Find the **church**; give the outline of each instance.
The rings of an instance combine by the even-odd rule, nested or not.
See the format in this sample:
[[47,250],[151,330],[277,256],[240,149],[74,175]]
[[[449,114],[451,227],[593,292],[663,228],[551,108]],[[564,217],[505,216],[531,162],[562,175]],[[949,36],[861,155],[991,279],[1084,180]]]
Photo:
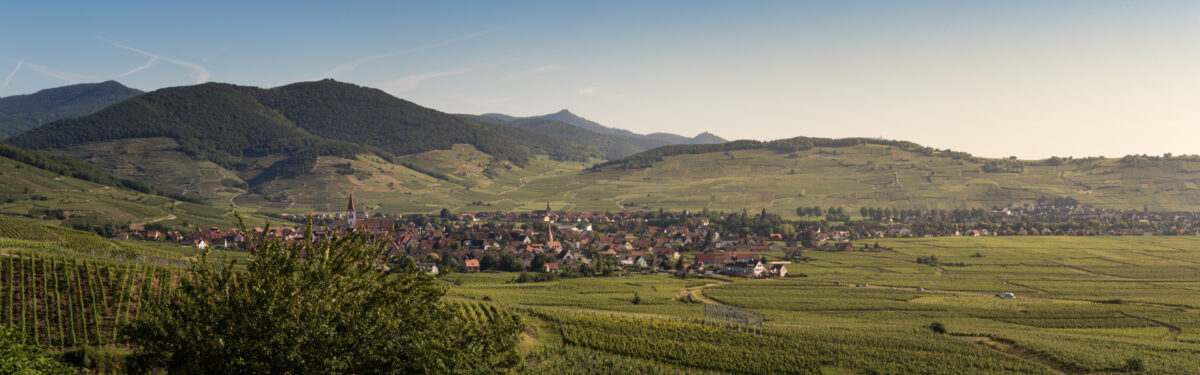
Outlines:
[[335,222],[334,226],[349,230],[366,230],[372,232],[385,232],[395,230],[395,221],[388,219],[368,219],[366,212],[356,209],[356,205],[353,193],[350,192],[345,219]]

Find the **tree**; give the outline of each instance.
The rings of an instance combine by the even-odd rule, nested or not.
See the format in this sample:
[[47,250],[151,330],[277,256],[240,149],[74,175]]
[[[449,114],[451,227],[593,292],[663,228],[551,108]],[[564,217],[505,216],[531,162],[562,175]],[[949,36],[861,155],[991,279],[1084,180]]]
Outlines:
[[0,374],[20,374],[25,375],[56,374],[74,374],[80,371],[65,364],[43,355],[44,349],[36,345],[24,344],[26,340],[20,331],[7,326],[0,326]]
[[[492,322],[468,321],[440,298],[446,293],[434,279],[417,272],[384,272],[390,259],[381,258],[386,238],[373,239],[361,232],[333,233],[319,239],[290,244],[250,233],[242,226],[253,254],[244,268],[236,268],[233,262],[221,264],[209,260],[206,253],[188,267],[174,291],[149,299],[128,330],[136,355],[145,365],[165,368],[170,373],[197,374],[269,374],[336,373],[384,374],[401,373],[502,373],[520,363],[515,347],[523,324],[503,319]],[[314,239],[310,222],[305,229],[305,239]]]
[[531,261],[529,267],[531,271],[543,272],[545,263],[546,263],[552,259],[544,253],[538,253]]

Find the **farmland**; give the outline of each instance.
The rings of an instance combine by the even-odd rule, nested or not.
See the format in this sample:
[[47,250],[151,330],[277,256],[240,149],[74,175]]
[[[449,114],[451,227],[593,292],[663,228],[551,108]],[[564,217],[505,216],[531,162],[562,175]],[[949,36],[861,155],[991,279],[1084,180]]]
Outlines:
[[[491,302],[524,312],[535,325],[537,339],[549,350],[573,356],[575,352],[600,353],[583,357],[601,367],[611,362],[655,372],[812,373],[1058,373],[1127,372],[1140,367],[1151,373],[1190,373],[1200,365],[1200,239],[1173,237],[1002,238],[946,238],[879,241],[885,251],[841,253],[808,252],[809,261],[787,265],[794,277],[768,280],[680,279],[665,275],[633,275],[615,278],[571,279],[529,284],[510,283],[512,273],[446,275],[452,298]],[[686,288],[712,301],[762,312],[766,317],[767,332],[760,335],[704,326],[702,304],[688,302]],[[932,255],[959,266],[937,267],[915,263],[916,257]],[[538,362],[536,355],[531,357],[529,366],[557,366],[555,361]],[[942,324],[947,334],[935,333],[928,327],[934,322]],[[1017,299],[996,298],[994,294],[1012,292]],[[577,373],[587,373],[587,366],[576,366]]]
[[[679,278],[668,274],[628,274],[616,277],[579,278],[515,284],[516,273],[452,273],[441,276],[451,305],[465,323],[520,318],[527,326],[519,349],[524,358],[523,373],[926,373],[1067,374],[1135,372],[1186,374],[1200,365],[1200,237],[1005,237],[893,239],[856,243],[859,252],[805,252],[807,260],[788,264],[789,278],[752,280],[712,277]],[[193,255],[176,246],[106,240],[94,235],[23,220],[0,218],[0,284],[0,320],[22,331],[29,340],[54,348],[69,349],[86,344],[114,351],[129,350],[120,327],[138,314],[141,300],[171,291],[181,274],[178,267]],[[760,334],[703,324],[703,301],[750,309],[765,314],[765,330]],[[942,261],[939,265],[918,264],[916,258],[932,256]],[[782,259],[782,253],[765,252],[767,259]],[[1014,293],[1016,298],[996,298],[998,293]]]
[[[541,154],[522,167],[496,159],[470,145],[457,144],[447,149],[400,156],[395,163],[364,153],[353,159],[323,155],[307,174],[268,182],[249,190],[243,176],[209,162],[199,162],[181,152],[173,140],[162,138],[143,138],[114,142],[96,142],[58,151],[91,163],[113,174],[203,196],[208,202],[223,207],[232,203],[250,212],[337,212],[347,193],[354,192],[375,212],[431,213],[446,208],[454,212],[529,210],[543,207],[546,201],[565,211],[602,211],[670,209],[732,211],[765,209],[769,212],[792,218],[797,207],[845,207],[855,213],[860,206],[931,209],[987,208],[1046,197],[1072,197],[1084,204],[1110,209],[1193,210],[1199,209],[1200,158],[1186,157],[1128,162],[1112,158],[1043,160],[959,159],[939,154],[926,155],[877,144],[817,148],[786,153],[757,149],[668,156],[644,168],[588,168],[600,160],[585,163],[553,161]],[[258,171],[278,161],[278,156],[253,159]],[[988,164],[1004,161],[1021,167],[990,171]]]
[[[171,226],[228,226],[234,219],[227,205],[195,203],[174,200],[163,196],[147,194],[86,181],[45,170],[8,158],[0,157],[0,177],[6,182],[0,185],[0,214],[40,217],[57,222],[65,226],[102,226],[108,224],[137,224],[158,223]],[[253,221],[262,221],[263,217],[247,213]],[[52,212],[60,213],[61,217],[53,217]]]

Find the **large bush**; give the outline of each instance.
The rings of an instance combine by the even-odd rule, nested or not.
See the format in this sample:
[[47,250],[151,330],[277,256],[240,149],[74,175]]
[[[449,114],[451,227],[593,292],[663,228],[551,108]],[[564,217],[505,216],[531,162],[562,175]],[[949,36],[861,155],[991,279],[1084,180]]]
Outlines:
[[[384,244],[358,232],[340,236],[329,235],[315,241],[301,240],[289,243],[259,236],[249,244],[254,254],[244,268],[231,263],[217,264],[203,256],[191,265],[171,294],[150,301],[130,329],[138,357],[149,367],[164,368],[171,373],[215,374],[336,374],[500,373],[519,364],[520,358],[514,350],[522,324],[513,320],[488,323],[465,321],[440,299],[445,292],[435,279],[415,272],[386,272],[387,259],[381,257]],[[310,224],[304,238],[313,238]]]

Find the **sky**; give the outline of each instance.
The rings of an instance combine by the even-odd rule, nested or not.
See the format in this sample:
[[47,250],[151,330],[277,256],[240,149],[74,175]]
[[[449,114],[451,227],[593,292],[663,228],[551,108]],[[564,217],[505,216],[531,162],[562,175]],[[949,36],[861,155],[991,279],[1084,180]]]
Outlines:
[[641,133],[668,132],[689,136],[708,131],[728,139],[775,139],[793,137],[883,137],[991,157],[1118,156],[1129,154],[1200,154],[1200,1],[599,1],[340,1],[316,2],[294,1],[0,1],[0,97],[70,84],[114,80],[143,91],[212,81],[262,87],[326,78],[377,88],[422,105],[450,113],[502,113],[527,117],[567,109],[592,121]]

